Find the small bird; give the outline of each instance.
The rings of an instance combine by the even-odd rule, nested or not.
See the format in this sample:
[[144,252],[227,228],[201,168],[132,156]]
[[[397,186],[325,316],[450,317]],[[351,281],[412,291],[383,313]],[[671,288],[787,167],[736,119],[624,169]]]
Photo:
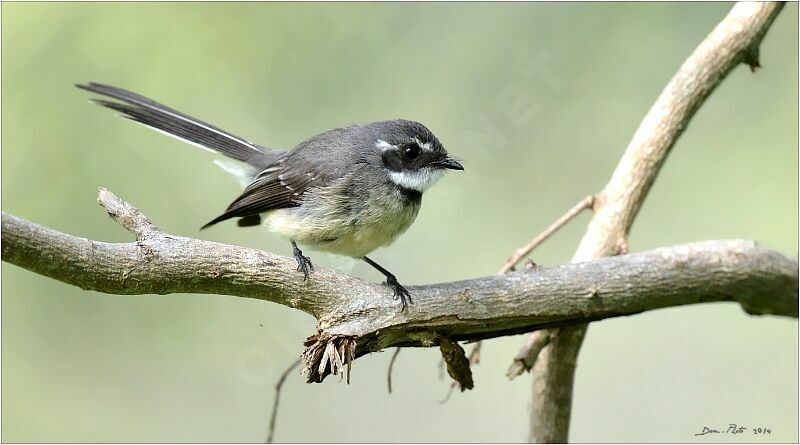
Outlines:
[[314,266],[297,244],[316,250],[362,259],[384,275],[403,311],[413,302],[409,292],[394,275],[366,255],[377,248],[389,245],[413,223],[420,209],[422,194],[449,170],[464,170],[463,166],[449,155],[441,143],[428,128],[418,122],[398,119],[333,129],[307,139],[290,150],[279,150],[262,147],[140,95],[120,88],[96,83],[88,83],[77,87],[112,99],[92,99],[95,103],[116,111],[124,117],[204,149],[225,155],[234,161],[214,161],[222,168],[238,177],[245,187],[243,192],[220,215],[204,225],[202,229],[235,217],[239,226],[252,226],[264,223],[270,231],[283,236],[291,242],[294,257],[306,281]]

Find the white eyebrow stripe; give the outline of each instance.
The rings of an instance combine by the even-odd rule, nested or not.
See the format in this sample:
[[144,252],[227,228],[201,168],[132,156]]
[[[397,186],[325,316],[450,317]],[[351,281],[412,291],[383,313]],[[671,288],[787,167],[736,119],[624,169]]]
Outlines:
[[414,137],[413,140],[420,148],[424,150],[430,151],[432,150],[431,146],[432,145],[428,142],[423,143],[418,137]]
[[394,149],[398,148],[397,146],[389,144],[389,143],[381,139],[378,139],[375,144],[375,146],[383,151],[390,149]]

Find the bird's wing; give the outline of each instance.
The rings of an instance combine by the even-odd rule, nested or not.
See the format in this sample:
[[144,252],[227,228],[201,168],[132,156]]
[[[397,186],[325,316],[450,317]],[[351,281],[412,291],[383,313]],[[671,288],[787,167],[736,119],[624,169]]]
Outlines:
[[[289,167],[283,164],[286,158],[282,158],[260,173],[228,207],[225,212],[202,227],[203,229],[222,221],[233,218],[244,218],[256,216],[266,211],[299,206],[303,201],[304,195],[310,188],[326,186],[332,178],[328,175],[324,174],[322,169],[312,163],[302,163],[300,167]],[[253,225],[250,220],[244,225]]]
[[121,102],[117,102],[101,99],[93,99],[93,102],[121,113],[123,117],[127,118],[202,148],[212,150],[241,161],[263,168],[265,155],[263,148],[205,122],[187,115],[140,95],[117,87],[93,83],[84,85],[78,84],[78,88],[109,97]]

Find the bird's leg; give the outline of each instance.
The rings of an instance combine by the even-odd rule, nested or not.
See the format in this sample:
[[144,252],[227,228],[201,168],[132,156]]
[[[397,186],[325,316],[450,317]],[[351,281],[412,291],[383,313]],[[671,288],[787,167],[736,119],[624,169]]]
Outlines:
[[398,282],[396,277],[390,272],[366,256],[365,255],[362,259],[368,264],[383,274],[386,278],[386,284],[392,288],[394,292],[394,299],[401,299],[401,311],[405,311],[408,304],[413,304],[410,292]]
[[313,265],[309,257],[303,255],[303,252],[299,248],[295,242],[296,241],[291,241],[293,248],[293,256],[298,264],[297,270],[303,272],[304,276],[304,282],[308,277],[310,272],[314,270]]

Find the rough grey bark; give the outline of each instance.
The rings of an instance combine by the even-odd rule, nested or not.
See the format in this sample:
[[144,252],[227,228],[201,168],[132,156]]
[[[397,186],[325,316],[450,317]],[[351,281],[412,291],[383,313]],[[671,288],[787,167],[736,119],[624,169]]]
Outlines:
[[63,233],[2,213],[2,260],[84,289],[116,294],[211,293],[262,299],[305,311],[317,318],[319,331],[307,343],[309,380],[320,381],[330,372],[343,369],[351,353],[357,356],[394,346],[440,346],[444,340],[470,341],[632,314],[665,307],[708,302],[735,301],[751,314],[798,315],[798,262],[750,241],[705,241],[576,264],[526,270],[456,282],[411,287],[416,303],[403,313],[387,287],[323,269],[317,270],[305,283],[293,260],[253,249],[164,234],[137,210],[107,191],[100,190],[99,199],[111,216],[137,235],[137,241],[128,243],[104,243]]
[[[573,262],[582,262],[627,251],[628,234],[634,219],[668,154],[703,102],[735,67],[744,62],[754,71],[759,65],[758,55],[760,43],[782,7],[782,3],[750,3],[742,2],[735,5],[731,11],[701,43],[683,64],[658,98],[641,123],[607,185],[595,198],[593,208],[595,213],[573,258]],[[571,394],[577,357],[587,325],[552,330],[547,334],[551,342],[539,353],[533,369],[534,379],[530,439],[538,443],[567,442],[571,403]],[[522,350],[518,356],[527,354]]]

